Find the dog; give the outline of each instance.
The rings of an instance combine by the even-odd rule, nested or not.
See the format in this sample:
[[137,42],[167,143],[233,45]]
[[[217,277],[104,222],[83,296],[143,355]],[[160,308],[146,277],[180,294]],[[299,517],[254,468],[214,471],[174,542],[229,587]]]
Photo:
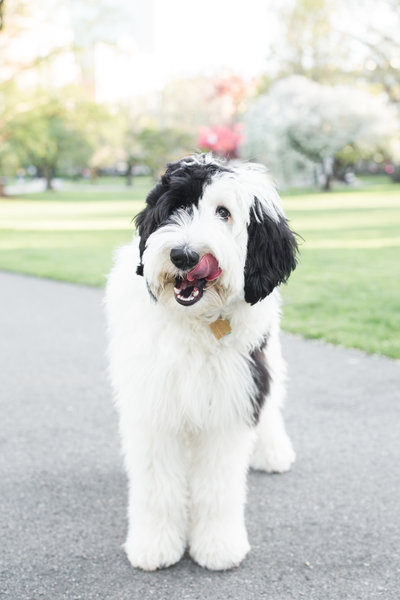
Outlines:
[[279,287],[296,266],[298,249],[295,235],[289,227],[277,193],[263,166],[252,163],[228,162],[198,153],[170,164],[146,199],[146,207],[136,218],[138,237],[118,251],[107,285],[106,301],[109,335],[110,375],[119,414],[123,456],[129,482],[128,529],[125,550],[132,566],[150,571],[178,563],[187,548],[194,562],[211,570],[227,570],[239,565],[250,549],[245,524],[246,479],[248,467],[269,472],[287,472],[296,458],[280,412],[285,390],[285,364],[282,358],[279,339],[280,303]]

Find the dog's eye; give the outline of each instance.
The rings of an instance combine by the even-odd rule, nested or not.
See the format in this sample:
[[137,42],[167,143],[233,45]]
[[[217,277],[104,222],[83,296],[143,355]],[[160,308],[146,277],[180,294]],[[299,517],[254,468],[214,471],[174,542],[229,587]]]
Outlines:
[[231,214],[228,209],[223,206],[218,206],[216,210],[216,214],[221,218],[224,220],[228,220],[228,219],[231,215]]

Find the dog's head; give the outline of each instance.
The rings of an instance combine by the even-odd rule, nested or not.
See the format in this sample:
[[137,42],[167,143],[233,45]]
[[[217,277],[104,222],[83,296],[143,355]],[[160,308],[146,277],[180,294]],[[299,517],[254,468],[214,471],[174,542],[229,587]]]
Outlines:
[[289,228],[276,191],[262,166],[250,163],[225,163],[214,159],[208,155],[194,155],[169,165],[165,173],[147,197],[146,207],[136,218],[139,235],[140,263],[136,272],[145,277],[150,294],[158,301],[172,307],[203,314],[234,301],[241,300],[254,304],[266,297],[276,286],[285,281],[296,265],[297,246],[295,237]]

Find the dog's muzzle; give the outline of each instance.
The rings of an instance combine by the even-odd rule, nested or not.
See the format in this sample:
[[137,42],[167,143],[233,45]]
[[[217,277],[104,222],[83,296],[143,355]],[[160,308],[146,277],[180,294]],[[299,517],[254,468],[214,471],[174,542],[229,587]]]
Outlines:
[[[176,301],[180,304],[186,306],[190,306],[196,303],[202,298],[207,282],[216,280],[222,272],[217,260],[212,254],[205,254],[192,269],[182,276],[177,276],[175,280],[174,292]],[[194,261],[194,253],[198,256],[196,252],[192,252],[192,257]],[[171,260],[173,263],[172,254],[171,250]]]

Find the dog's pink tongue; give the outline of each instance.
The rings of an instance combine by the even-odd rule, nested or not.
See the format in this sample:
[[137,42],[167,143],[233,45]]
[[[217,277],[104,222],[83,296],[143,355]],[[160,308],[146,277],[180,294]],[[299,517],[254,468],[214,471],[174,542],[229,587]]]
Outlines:
[[192,282],[196,279],[205,279],[211,281],[217,278],[222,272],[215,257],[211,254],[205,254],[201,259],[194,269],[191,270],[187,275],[187,280]]

